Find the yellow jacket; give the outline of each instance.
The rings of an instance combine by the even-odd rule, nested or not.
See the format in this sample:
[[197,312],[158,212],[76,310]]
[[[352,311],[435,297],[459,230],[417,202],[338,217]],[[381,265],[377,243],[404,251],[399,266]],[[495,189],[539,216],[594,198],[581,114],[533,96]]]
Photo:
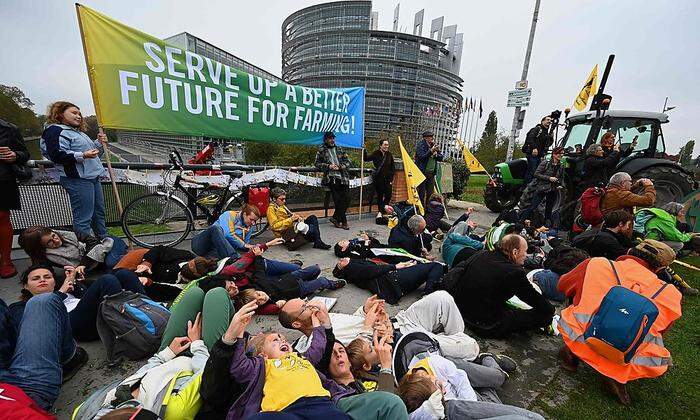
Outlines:
[[292,212],[285,206],[280,206],[273,202],[268,206],[266,214],[270,229],[271,229],[276,237],[281,237],[283,232],[293,227],[294,225],[294,221],[291,216]]

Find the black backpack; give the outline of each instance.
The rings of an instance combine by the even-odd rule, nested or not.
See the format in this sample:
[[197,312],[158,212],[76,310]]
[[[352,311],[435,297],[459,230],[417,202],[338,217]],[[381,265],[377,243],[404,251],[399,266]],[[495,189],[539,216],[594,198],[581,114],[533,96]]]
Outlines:
[[125,290],[119,293],[105,297],[99,308],[97,319],[97,328],[99,336],[107,351],[108,359],[112,362],[125,358],[133,360],[143,359],[151,356],[158,351],[162,337],[170,316],[170,311],[163,306],[144,295]]
[[589,257],[588,253],[582,249],[566,244],[562,244],[552,249],[548,254],[543,265],[545,269],[548,269],[560,275],[563,275],[574,269],[577,265]]

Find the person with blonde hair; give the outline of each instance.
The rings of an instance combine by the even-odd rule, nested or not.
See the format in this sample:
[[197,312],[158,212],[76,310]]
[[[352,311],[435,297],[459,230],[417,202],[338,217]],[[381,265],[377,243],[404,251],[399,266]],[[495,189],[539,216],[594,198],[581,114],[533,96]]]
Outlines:
[[91,236],[102,238],[107,236],[104,199],[102,188],[99,178],[106,173],[100,160],[101,144],[107,144],[107,136],[103,133],[98,134],[97,140],[91,140],[85,132],[85,122],[78,106],[66,101],[58,101],[49,106],[47,114],[47,125],[41,137],[40,145],[42,154],[54,163],[60,174],[59,182],[69,195],[73,218],[73,228],[78,237]]

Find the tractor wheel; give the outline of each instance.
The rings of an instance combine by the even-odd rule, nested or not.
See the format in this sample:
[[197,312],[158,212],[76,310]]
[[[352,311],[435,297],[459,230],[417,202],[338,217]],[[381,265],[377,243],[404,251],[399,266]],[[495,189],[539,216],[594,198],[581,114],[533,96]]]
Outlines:
[[635,178],[648,178],[653,181],[656,192],[656,201],[655,206],[660,207],[665,204],[673,201],[680,202],[683,198],[693,191],[694,182],[692,177],[677,167],[663,165],[650,167],[633,174]]
[[517,203],[519,198],[519,194],[514,195],[509,191],[501,191],[498,186],[487,184],[484,190],[484,204],[493,212],[500,213],[504,210],[513,208]]

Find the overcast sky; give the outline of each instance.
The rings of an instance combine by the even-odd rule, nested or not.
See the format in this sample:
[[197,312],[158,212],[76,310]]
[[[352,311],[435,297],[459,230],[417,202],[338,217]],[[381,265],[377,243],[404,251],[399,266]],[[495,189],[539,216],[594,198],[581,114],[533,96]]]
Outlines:
[[[700,110],[700,3],[695,0],[655,0],[651,2],[635,0],[542,0],[528,80],[534,92],[525,123],[528,128],[553,109],[569,107],[593,66],[598,62],[601,73],[610,52],[617,55],[606,91],[614,96],[612,108],[661,111],[665,97],[677,108],[669,112],[671,122],[663,127],[669,153],[675,154],[688,139],[697,139]],[[54,100],[67,99],[80,105],[85,115],[94,113],[73,1],[52,0],[2,0],[0,7],[0,39],[4,48],[0,58],[0,83],[19,86],[36,104],[35,111],[43,114],[47,105]],[[281,73],[281,23],[292,12],[320,1],[298,0],[227,1],[133,0],[107,1],[85,0],[84,4],[140,30],[162,38],[187,31],[277,75]],[[513,108],[506,108],[506,96],[520,76],[535,0],[498,0],[480,1],[412,0],[400,2],[400,25],[410,31],[414,13],[425,7],[424,36],[432,19],[444,15],[446,25],[457,24],[465,39],[461,76],[464,80],[464,95],[483,98],[485,113],[495,109],[499,120],[499,129],[509,130],[513,116]],[[373,9],[379,12],[379,29],[391,30],[395,1],[373,1]]]

